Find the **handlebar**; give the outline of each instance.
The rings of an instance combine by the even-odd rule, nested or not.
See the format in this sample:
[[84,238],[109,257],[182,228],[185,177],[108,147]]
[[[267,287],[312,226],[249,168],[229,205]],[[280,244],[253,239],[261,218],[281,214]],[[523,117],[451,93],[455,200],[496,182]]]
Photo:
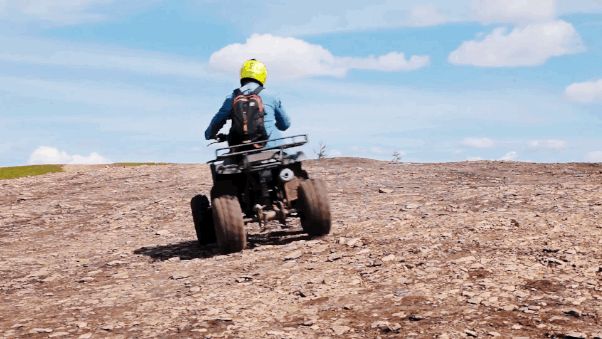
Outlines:
[[216,135],[214,139],[215,141],[208,144],[207,146],[210,146],[214,144],[223,142],[227,141],[228,137],[228,135],[223,133],[220,133]]
[[215,138],[216,142],[220,143],[223,142],[227,141],[228,135],[223,133],[218,133]]

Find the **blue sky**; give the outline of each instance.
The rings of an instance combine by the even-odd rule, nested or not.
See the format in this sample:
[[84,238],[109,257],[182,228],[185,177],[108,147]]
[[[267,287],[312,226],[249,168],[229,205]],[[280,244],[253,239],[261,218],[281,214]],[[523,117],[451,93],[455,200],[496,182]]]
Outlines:
[[111,0],[0,0],[0,166],[33,163],[88,163],[130,161],[200,162],[210,160],[213,150],[203,139],[203,131],[227,94],[239,83],[236,74],[242,60],[255,56],[268,64],[268,89],[279,94],[294,124],[289,133],[308,133],[312,142],[305,150],[310,154],[323,141],[331,156],[357,156],[391,160],[394,151],[401,152],[404,161],[429,162],[485,159],[548,162],[602,162],[602,0],[518,0],[338,1],[322,2],[182,0],[123,1]]

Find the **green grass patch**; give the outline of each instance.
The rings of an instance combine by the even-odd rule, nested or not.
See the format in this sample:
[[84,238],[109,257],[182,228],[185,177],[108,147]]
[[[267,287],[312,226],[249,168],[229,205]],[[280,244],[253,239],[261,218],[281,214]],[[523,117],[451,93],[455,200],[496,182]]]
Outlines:
[[153,162],[121,162],[119,163],[114,163],[113,166],[131,167],[142,166],[147,166],[166,165],[169,163]]
[[23,177],[41,175],[49,173],[63,172],[63,168],[62,165],[32,165],[30,166],[2,167],[0,167],[0,179],[11,179]]

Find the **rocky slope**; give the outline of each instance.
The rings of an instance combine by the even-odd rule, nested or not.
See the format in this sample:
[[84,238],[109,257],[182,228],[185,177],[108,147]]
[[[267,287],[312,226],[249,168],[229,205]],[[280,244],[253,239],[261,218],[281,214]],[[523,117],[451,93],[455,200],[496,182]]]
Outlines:
[[311,240],[299,232],[298,224],[284,231],[275,226],[262,234],[257,226],[249,227],[250,248],[241,254],[221,255],[212,247],[198,248],[189,210],[190,197],[210,189],[210,174],[207,165],[146,166],[131,168],[99,167],[0,182],[0,337],[231,337],[282,338],[343,337],[347,338],[400,337],[556,337],[589,338],[602,337],[602,166],[581,164],[554,165],[484,162],[441,164],[395,164],[357,159],[330,159],[306,164],[311,176],[325,179],[329,187],[334,222],[331,236]]

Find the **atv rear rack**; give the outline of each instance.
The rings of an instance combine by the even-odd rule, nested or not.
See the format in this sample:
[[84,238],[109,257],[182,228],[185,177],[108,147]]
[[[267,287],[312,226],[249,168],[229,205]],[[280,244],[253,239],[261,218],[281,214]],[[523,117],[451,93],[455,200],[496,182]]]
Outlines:
[[[220,148],[216,150],[216,159],[208,162],[212,167],[212,172],[219,174],[230,174],[239,173],[243,171],[254,171],[281,165],[286,165],[292,162],[296,162],[304,157],[302,152],[293,155],[284,153],[285,149],[301,146],[307,143],[309,138],[304,134],[275,139]],[[247,149],[256,145],[284,141],[275,146]]]
[[[266,140],[220,148],[216,149],[216,157],[215,161],[223,160],[229,157],[257,153],[269,150],[283,150],[283,149],[301,146],[308,142],[308,138],[306,134],[297,135],[291,136],[268,140]],[[264,144],[277,142],[287,140],[290,142],[283,142],[276,146],[266,147],[260,147]],[[255,146],[259,146],[259,148],[247,150],[240,150]]]

